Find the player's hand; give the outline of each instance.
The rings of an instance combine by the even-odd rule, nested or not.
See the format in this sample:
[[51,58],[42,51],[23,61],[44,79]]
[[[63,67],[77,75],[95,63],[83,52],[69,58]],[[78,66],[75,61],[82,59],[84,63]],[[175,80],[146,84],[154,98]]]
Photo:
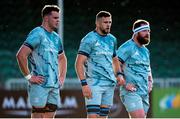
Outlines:
[[44,82],[44,77],[42,76],[32,76],[30,80],[29,78],[29,82],[35,84],[40,84]]
[[132,92],[137,90],[135,86],[132,84],[128,83],[125,87],[126,90],[131,91],[132,91]]
[[119,75],[121,76],[117,76],[116,79],[117,79],[117,83],[120,87],[121,86],[125,84],[125,78],[124,80],[123,76]]
[[88,99],[92,98],[92,93],[90,87],[87,85],[83,86],[82,87],[83,96],[87,98]]

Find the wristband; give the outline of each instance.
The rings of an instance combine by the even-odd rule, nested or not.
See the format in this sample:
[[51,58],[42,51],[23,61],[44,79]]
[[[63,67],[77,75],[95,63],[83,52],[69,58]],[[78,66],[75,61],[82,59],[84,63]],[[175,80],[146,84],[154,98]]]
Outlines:
[[32,76],[33,75],[29,74],[24,77],[28,80],[30,80]]
[[120,74],[120,76],[124,76],[124,73],[123,73],[119,71],[119,72],[116,73],[116,77],[118,77]]
[[79,80],[81,81],[81,85],[83,86],[88,85],[86,81],[86,79],[81,79],[83,80]]

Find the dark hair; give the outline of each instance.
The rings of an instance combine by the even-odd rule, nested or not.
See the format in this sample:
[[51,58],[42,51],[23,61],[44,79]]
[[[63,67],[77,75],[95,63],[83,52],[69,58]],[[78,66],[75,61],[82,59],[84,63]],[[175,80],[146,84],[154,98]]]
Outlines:
[[44,17],[46,15],[47,15],[53,11],[59,12],[60,10],[60,8],[56,5],[45,5],[41,12],[41,16]]
[[105,11],[99,11],[101,12],[97,13],[96,18],[96,20],[103,17],[111,17],[111,14],[109,12]]
[[139,19],[134,22],[132,30],[133,30],[143,25],[149,25],[149,22],[145,20]]

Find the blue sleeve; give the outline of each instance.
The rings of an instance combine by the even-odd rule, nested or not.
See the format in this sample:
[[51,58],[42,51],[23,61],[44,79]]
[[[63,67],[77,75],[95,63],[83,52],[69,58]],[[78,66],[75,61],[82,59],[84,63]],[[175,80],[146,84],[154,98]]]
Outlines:
[[92,44],[92,39],[90,37],[86,37],[82,39],[80,45],[78,52],[78,54],[81,54],[87,56],[88,58],[90,53],[91,53],[93,42]]
[[37,31],[31,31],[28,36],[24,43],[24,45],[26,45],[28,47],[32,50],[36,48],[40,43],[41,36],[39,32]]
[[132,50],[131,52],[132,47],[131,49],[130,45],[126,44],[122,44],[118,49],[117,51],[117,55],[120,62],[121,60],[121,63],[124,63],[128,58],[131,54]]
[[64,50],[63,44],[61,39],[59,38],[58,37],[59,41],[58,39],[59,43],[59,49],[58,54],[61,54]]

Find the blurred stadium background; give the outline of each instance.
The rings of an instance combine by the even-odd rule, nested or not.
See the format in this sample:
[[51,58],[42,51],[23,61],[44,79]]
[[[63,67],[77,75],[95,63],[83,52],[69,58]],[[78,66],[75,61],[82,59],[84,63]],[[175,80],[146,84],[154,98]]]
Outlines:
[[[180,117],[180,60],[180,45],[179,41],[180,35],[180,5],[178,0],[165,1],[159,0],[143,1],[145,0],[92,0],[89,1],[85,0],[64,0],[63,3],[64,7],[63,34],[63,38],[65,50],[68,60],[68,67],[67,78],[61,92],[62,97],[56,117],[77,117],[82,118],[86,116],[85,112],[84,101],[81,92],[81,87],[75,73],[74,64],[80,41],[83,36],[95,28],[95,14],[101,10],[106,10],[112,13],[113,17],[112,32],[118,39],[118,46],[119,46],[128,39],[131,38],[132,32],[131,30],[132,24],[137,18],[145,19],[151,23],[151,42],[148,47],[151,53],[151,59],[152,71],[154,79],[154,88],[151,94],[151,107],[148,114],[148,117],[159,118],[167,118]],[[58,4],[58,0],[1,0],[0,5],[0,84],[0,117],[30,117],[30,109],[31,107],[27,98],[26,87],[27,83],[20,72],[17,64],[15,55],[21,45],[25,39],[30,30],[41,24],[41,18],[40,14],[42,7],[46,4]],[[110,117],[127,117],[127,113],[124,108],[118,97],[118,92],[116,89],[116,94],[114,98],[114,103]]]

